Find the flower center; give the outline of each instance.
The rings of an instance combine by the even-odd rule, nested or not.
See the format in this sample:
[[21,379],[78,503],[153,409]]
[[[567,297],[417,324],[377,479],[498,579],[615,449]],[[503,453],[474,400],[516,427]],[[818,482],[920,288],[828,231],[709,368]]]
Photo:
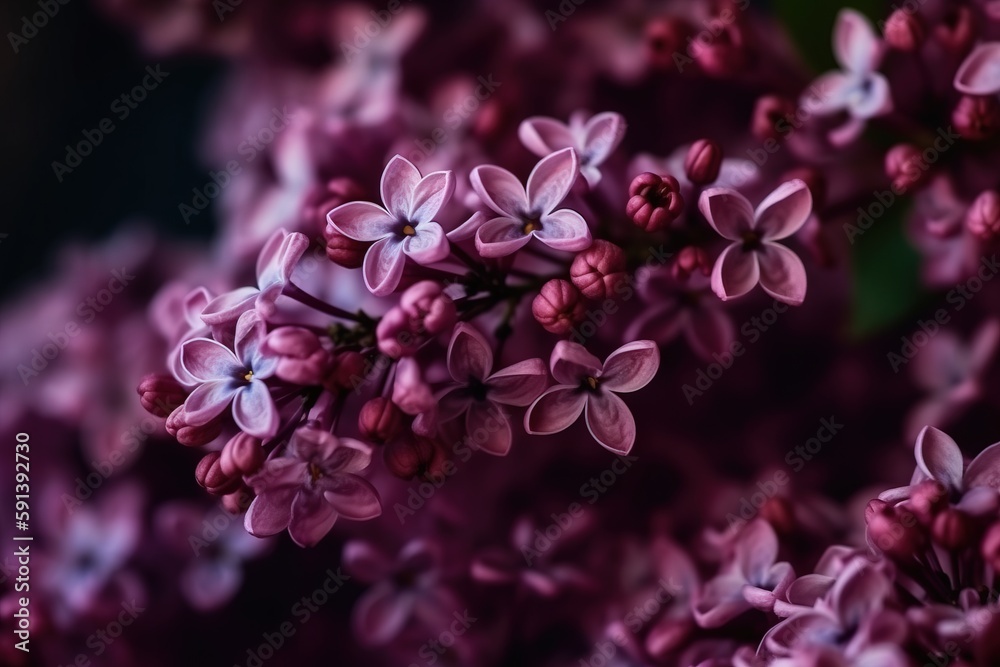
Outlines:
[[308,470],[312,482],[316,482],[319,478],[323,476],[321,468],[314,463],[308,463]]
[[405,224],[402,229],[402,233],[406,236],[414,236],[416,233],[415,227],[410,224]]
[[541,221],[537,218],[530,218],[525,221],[522,229],[524,234],[529,234],[542,228]]
[[748,251],[755,250],[759,248],[761,244],[761,236],[756,230],[748,230],[742,234],[742,246],[743,250]]
[[253,377],[253,372],[254,371],[250,370],[244,374],[243,378],[248,382],[252,381]]
[[592,376],[588,376],[584,381],[583,384],[585,388],[592,392],[596,392],[600,383],[598,379]]

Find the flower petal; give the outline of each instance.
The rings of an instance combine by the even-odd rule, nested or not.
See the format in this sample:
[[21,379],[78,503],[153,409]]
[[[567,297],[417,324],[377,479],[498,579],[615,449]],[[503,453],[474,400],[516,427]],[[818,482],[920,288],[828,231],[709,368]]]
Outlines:
[[857,87],[847,92],[848,96],[846,101],[848,109],[853,117],[861,119],[867,119],[886,114],[892,112],[893,102],[889,82],[884,76],[878,73],[871,73]]
[[352,625],[355,633],[362,642],[369,645],[383,645],[388,643],[400,633],[412,615],[415,599],[412,594],[399,594],[391,583],[387,581],[377,584],[364,594],[355,606],[352,615]]
[[383,580],[391,574],[394,562],[370,543],[359,540],[352,540],[344,545],[341,562],[343,566],[349,573],[365,583],[373,583]]
[[525,233],[523,222],[509,217],[497,217],[489,220],[481,225],[476,233],[475,245],[481,256],[487,258],[492,258],[510,255],[528,243],[532,237],[532,233]]
[[181,348],[181,364],[188,373],[197,380],[203,382],[215,380],[231,380],[236,378],[244,372],[244,367],[234,353],[229,349],[216,341],[205,338],[195,338],[184,343]]
[[722,355],[730,350],[736,334],[734,325],[729,315],[722,308],[696,308],[691,311],[684,330],[685,336],[693,351],[704,360],[712,361],[714,354]]
[[184,402],[184,411],[188,423],[195,426],[204,425],[221,414],[229,405],[239,390],[239,386],[235,380],[218,380],[203,383],[193,390]]
[[793,234],[803,226],[812,212],[812,195],[807,185],[799,179],[793,179],[782,184],[767,196],[760,204],[755,212],[756,228],[765,240],[776,240],[785,238]]
[[588,377],[600,377],[603,366],[600,360],[579,344],[571,341],[561,340],[554,346],[550,361],[551,372],[556,381],[562,384],[578,386]]
[[291,506],[291,514],[288,528],[290,536],[295,543],[303,547],[312,547],[328,534],[338,517],[337,512],[319,493],[300,492],[295,497]]
[[466,414],[466,433],[468,440],[478,449],[495,456],[506,456],[509,452],[512,441],[512,431],[509,421],[499,406],[489,401],[482,402],[478,401],[471,404]]
[[483,381],[487,378],[493,366],[494,360],[492,348],[482,334],[473,326],[462,321],[456,325],[452,335],[447,354],[447,363],[450,374],[455,381],[461,383],[467,383],[471,380]]
[[730,573],[720,575],[706,583],[692,609],[696,621],[701,628],[711,628],[720,627],[752,607],[743,597],[742,590],[745,583],[741,575]]
[[544,157],[560,149],[576,146],[576,139],[567,125],[553,118],[537,116],[525,119],[519,126],[518,135],[525,147],[539,157]]
[[402,251],[418,263],[422,265],[432,264],[443,260],[450,254],[450,246],[448,240],[441,226],[435,222],[423,222],[417,226],[415,235],[405,237],[402,242]]
[[534,235],[544,244],[554,249],[574,252],[583,250],[589,247],[592,242],[591,232],[584,218],[576,211],[569,209],[561,209],[542,216],[541,221],[541,228],[535,231]]
[[962,489],[964,462],[961,450],[952,438],[935,427],[926,426],[921,431],[916,440],[914,452],[918,468],[930,477],[936,480],[951,490],[958,491]]
[[373,486],[366,480],[356,475],[350,474],[337,474],[323,479],[322,489],[324,498],[338,513],[346,518],[354,520],[368,520],[381,515],[382,510],[379,495]]
[[410,204],[409,221],[416,223],[425,223],[433,220],[442,207],[451,199],[455,189],[455,179],[451,170],[431,173],[421,179],[414,189]]
[[208,303],[201,312],[201,318],[204,323],[211,326],[226,324],[236,321],[244,312],[253,308],[261,292],[258,288],[248,286],[220,295]]
[[1000,42],[990,42],[977,45],[961,64],[954,77],[954,85],[957,90],[965,94],[983,96],[989,96],[1000,92]]
[[258,495],[252,502],[245,517],[244,526],[248,533],[260,537],[264,537],[277,534],[286,529],[291,517],[291,506],[298,491],[297,488],[286,488],[273,492],[266,492]]
[[[294,268],[310,245],[309,237],[297,232],[287,233],[283,230],[279,230],[270,238],[268,243],[258,256],[256,271],[259,286],[262,290],[273,284],[284,284],[289,280]],[[270,247],[276,243],[276,247]]]
[[595,439],[603,447],[617,454],[627,454],[633,447],[636,436],[636,427],[633,415],[623,400],[615,394],[610,392],[604,392],[598,395],[592,395],[587,398],[585,416],[588,428]]
[[733,243],[722,252],[714,264],[711,280],[711,286],[716,295],[723,301],[742,296],[750,291],[757,283],[760,277],[760,269],[756,252],[750,251],[744,251],[740,243]]
[[470,176],[470,181],[473,189],[483,202],[499,215],[518,218],[528,211],[528,199],[524,188],[518,179],[510,172],[505,169],[492,165],[485,165],[474,168]]
[[624,117],[620,114],[613,112],[603,112],[592,117],[587,123],[580,161],[588,166],[596,166],[602,164],[621,142],[625,134],[626,124]]
[[759,281],[764,291],[780,301],[793,305],[799,305],[804,301],[807,285],[807,278],[804,266],[799,258],[793,251],[778,243],[763,242],[760,249],[756,254],[759,267]]
[[234,420],[239,428],[248,434],[261,439],[267,439],[274,436],[277,431],[280,420],[277,409],[264,382],[259,380],[252,380],[249,385],[240,389],[235,395],[233,405],[233,414]]
[[610,354],[604,363],[601,378],[601,386],[605,389],[619,393],[633,392],[647,385],[654,377],[659,367],[660,355],[657,345],[652,340],[640,340],[625,344]]
[[742,240],[744,233],[753,229],[755,225],[755,217],[753,209],[749,202],[743,195],[736,191],[728,188],[710,188],[702,192],[698,203],[699,209],[711,226],[724,238],[735,241]]
[[367,242],[376,241],[392,234],[397,223],[396,219],[380,206],[370,202],[357,201],[345,203],[330,211],[327,216],[328,223],[345,236],[354,240]]
[[733,555],[734,561],[738,566],[746,581],[754,585],[760,585],[764,583],[767,572],[775,562],[778,554],[779,545],[776,533],[769,523],[762,519],[757,519],[745,526],[738,536]]
[[975,487],[991,487],[995,489],[1000,489],[1000,443],[994,443],[978,454],[965,471],[963,484],[966,491]]
[[821,116],[828,116],[839,112],[847,108],[850,94],[857,89],[858,81],[857,76],[839,71],[830,71],[818,77],[800,97],[799,104],[804,112]]
[[833,50],[839,64],[848,71],[861,73],[873,71],[878,66],[882,52],[882,46],[871,24],[865,16],[854,10],[846,8],[840,11],[837,17],[833,37]]
[[368,250],[364,258],[363,267],[364,281],[370,292],[376,296],[385,296],[393,292],[399,284],[405,264],[405,258],[402,244],[397,238],[388,237],[375,242]]
[[587,396],[575,385],[556,385],[543,393],[529,408],[524,419],[524,426],[527,433],[534,435],[546,435],[563,431],[576,421],[587,403]]
[[[380,182],[380,193],[387,210],[396,220],[410,219],[412,214],[410,207],[416,189],[421,179],[419,170],[407,159],[398,154],[389,161],[384,170]],[[361,240],[376,240],[374,239],[357,239]]]
[[559,203],[563,201],[572,187],[579,172],[579,160],[574,148],[565,148],[549,155],[538,162],[528,177],[526,190],[529,210],[532,214],[542,216],[554,210]]
[[263,379],[272,375],[278,361],[273,357],[265,358],[262,354],[263,345],[267,335],[266,324],[255,311],[248,311],[242,315],[237,323],[234,345],[236,357],[240,360],[242,367],[253,371],[255,377]]
[[488,399],[501,404],[523,407],[528,405],[536,399],[546,387],[548,382],[548,371],[543,360],[538,358],[522,360],[491,375],[485,382],[488,389]]

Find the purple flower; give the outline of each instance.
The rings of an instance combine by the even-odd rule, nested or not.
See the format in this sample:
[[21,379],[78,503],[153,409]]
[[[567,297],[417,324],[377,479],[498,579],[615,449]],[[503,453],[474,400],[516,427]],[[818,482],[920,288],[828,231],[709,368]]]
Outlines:
[[255,308],[260,316],[266,320],[273,316],[276,301],[291,277],[293,270],[310,243],[308,237],[300,233],[288,233],[280,228],[268,240],[259,254],[256,265],[257,287],[243,287],[228,293],[220,295],[204,306],[200,316],[205,323],[214,326],[234,321],[248,310]]
[[627,405],[617,394],[637,391],[650,382],[658,369],[660,357],[658,348],[651,340],[641,340],[626,344],[611,353],[603,363],[579,344],[568,341],[559,341],[553,350],[550,362],[552,375],[559,384],[548,389],[532,403],[523,419],[527,433],[545,435],[560,432],[572,425],[583,411],[589,432],[601,446],[619,454],[627,454],[634,444],[636,436],[635,421]]
[[386,208],[373,203],[360,201],[343,204],[328,213],[328,223],[346,236],[357,241],[374,242],[365,255],[363,266],[363,273],[366,286],[375,296],[384,296],[396,290],[402,276],[406,256],[423,265],[437,263],[449,255],[449,243],[440,225],[433,219],[452,196],[455,186],[452,171],[437,171],[422,177],[418,169],[401,155],[395,155],[383,171],[380,187],[381,196]]
[[359,639],[368,645],[383,645],[393,641],[413,619],[433,629],[446,627],[453,613],[460,608],[451,591],[442,584],[442,555],[436,544],[419,538],[406,544],[394,560],[369,543],[358,541],[348,542],[344,548],[343,559],[344,568],[363,583],[374,584],[359,600],[352,613],[352,625]]
[[954,85],[957,90],[968,95],[983,96],[996,95],[1000,90],[1000,42],[991,42],[977,45],[965,59],[957,71],[954,78]]
[[488,453],[504,457],[509,451],[513,439],[509,418],[502,406],[527,406],[538,397],[547,385],[548,375],[543,360],[538,358],[524,360],[495,372],[493,351],[483,335],[470,324],[460,323],[455,327],[448,349],[447,360],[448,370],[454,382],[436,395],[436,419],[442,423],[464,415],[466,432],[477,447]]
[[843,70],[826,73],[815,81],[801,101],[803,107],[813,113],[829,115],[845,111],[851,116],[850,120],[830,133],[830,140],[839,147],[851,142],[861,134],[868,119],[889,113],[893,106],[888,80],[876,71],[882,59],[884,46],[877,36],[871,24],[862,14],[850,9],[842,9],[838,15],[833,37],[833,53]]
[[795,179],[781,185],[763,200],[755,212],[745,197],[734,190],[723,188],[712,188],[703,192],[699,201],[699,209],[713,228],[723,237],[733,241],[716,260],[711,278],[712,288],[722,301],[741,296],[748,292],[759,282],[764,291],[778,300],[794,305],[802,304],[805,296],[807,279],[804,266],[796,254],[775,241],[789,237],[803,226],[811,213],[812,199],[809,189],[803,181]]
[[794,579],[794,571],[788,562],[776,562],[779,548],[777,537],[769,522],[759,519],[747,525],[734,543],[730,559],[717,576],[705,584],[693,606],[694,615],[697,622],[703,628],[719,627],[751,608],[767,611],[773,610],[776,600],[784,597],[785,591]]
[[587,248],[591,242],[591,234],[586,222],[580,214],[570,209],[555,210],[572,188],[579,171],[579,162],[575,151],[570,147],[551,154],[539,161],[528,177],[526,189],[510,171],[493,165],[482,165],[473,170],[470,179],[473,188],[483,202],[500,216],[484,221],[476,233],[476,248],[483,257],[498,257],[512,254],[527,244],[534,237],[555,250],[578,251]]
[[261,471],[247,480],[257,495],[248,510],[244,521],[246,530],[256,536],[270,536],[287,529],[294,542],[303,547],[315,546],[330,530],[340,515],[352,520],[368,520],[381,515],[381,503],[378,493],[370,483],[356,474],[369,466],[371,459],[371,449],[363,443],[349,438],[338,438],[327,431],[307,426],[296,431],[282,456],[272,457],[265,462]]
[[271,438],[276,432],[279,422],[279,415],[264,380],[274,375],[277,363],[277,358],[264,356],[261,349],[267,334],[265,324],[253,310],[241,315],[236,327],[235,352],[217,341],[206,338],[196,338],[183,344],[181,358],[183,367],[199,384],[186,399],[184,407],[188,423],[195,426],[205,425],[218,416],[232,403],[234,420],[239,428],[250,435],[263,439]]
[[569,126],[550,117],[531,117],[521,123],[518,134],[522,142],[527,148],[540,157],[544,157],[563,148],[574,148],[579,157],[580,171],[591,187],[597,186],[602,176],[598,168],[610,155],[620,143],[625,133],[626,125],[624,118],[619,114],[612,112],[604,112],[587,119],[585,112],[576,112],[570,118]]

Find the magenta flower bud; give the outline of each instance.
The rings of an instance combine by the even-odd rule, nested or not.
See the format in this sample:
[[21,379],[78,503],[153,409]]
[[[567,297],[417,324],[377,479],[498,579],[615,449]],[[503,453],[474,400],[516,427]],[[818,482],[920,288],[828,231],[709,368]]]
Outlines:
[[246,512],[255,496],[250,488],[244,484],[240,484],[237,489],[222,496],[221,500],[221,504],[224,510],[232,515],[237,516]]
[[418,477],[422,478],[442,476],[445,457],[442,448],[432,440],[420,437],[414,437],[389,443],[383,449],[383,459],[389,472],[398,478],[408,481]]
[[451,329],[457,319],[457,312],[454,302],[437,282],[426,280],[414,284],[405,291],[398,305],[387,313],[380,321],[376,331],[379,349],[388,356],[395,359],[413,355],[428,338]]
[[359,352],[353,351],[334,352],[331,361],[330,366],[323,384],[328,390],[335,393],[344,390],[355,390],[365,379],[370,369],[369,364]]
[[192,425],[187,422],[187,418],[183,404],[174,410],[167,418],[165,425],[166,431],[182,445],[194,447],[203,446],[218,437],[221,432],[222,422],[221,418],[214,419],[203,425]]
[[686,47],[686,41],[691,33],[691,28],[688,22],[679,17],[669,16],[651,20],[646,26],[644,37],[644,42],[647,61],[651,68],[661,70],[668,70],[675,67],[674,56],[679,52],[683,52]]
[[754,137],[760,141],[775,140],[780,140],[786,137],[789,130],[794,127],[789,119],[794,117],[796,106],[793,100],[777,95],[766,95],[759,97],[755,105],[751,121],[751,131]]
[[686,246],[679,252],[676,260],[671,266],[671,273],[674,278],[679,281],[687,281],[696,270],[706,276],[711,274],[712,264],[709,260],[707,253],[701,248],[693,246]]
[[920,16],[913,12],[902,9],[897,9],[890,14],[884,26],[884,35],[886,43],[892,48],[901,51],[914,51],[922,45],[925,37],[925,28]]
[[626,209],[626,213],[636,225],[648,232],[658,231],[665,228],[682,213],[684,206],[678,181],[670,175],[659,176],[650,172],[645,172],[635,177],[629,187],[629,199]]
[[987,530],[983,538],[980,551],[987,565],[995,571],[1000,571],[1000,521],[991,525]]
[[865,509],[865,518],[866,524],[870,523],[872,519],[875,515],[884,511],[888,507],[888,503],[877,498],[869,501]]
[[935,518],[931,528],[931,534],[934,542],[950,551],[962,550],[971,544],[977,539],[975,522],[969,515],[953,507],[948,507],[938,514]]
[[774,529],[778,534],[787,535],[792,534],[796,526],[795,514],[793,502],[786,497],[776,496],[768,499],[760,509],[760,517],[767,521]]
[[619,246],[603,240],[595,240],[589,248],[576,255],[570,268],[570,275],[572,283],[587,299],[602,300],[616,293],[618,288],[627,278],[625,256],[623,251]]
[[933,38],[946,49],[957,55],[962,55],[970,50],[976,38],[976,33],[973,14],[969,8],[964,6],[959,6],[948,11],[944,18],[933,27]]
[[992,137],[1000,127],[1000,102],[994,97],[987,97],[963,95],[959,100],[951,116],[955,129],[964,139],[979,141]]
[[245,433],[240,432],[228,441],[222,450],[220,464],[222,471],[226,476],[235,477],[254,474],[261,466],[265,458],[261,440]]
[[934,480],[927,480],[918,484],[911,494],[910,507],[912,511],[923,524],[930,525],[935,517],[948,503],[948,495],[947,490],[941,483]]
[[309,193],[302,209],[302,213],[304,224],[302,229],[309,230],[310,236],[313,231],[325,230],[328,225],[327,212],[347,202],[364,199],[366,193],[362,189],[352,178],[338,177],[331,180],[324,184],[314,187]]
[[993,241],[1000,235],[1000,195],[994,190],[986,190],[979,194],[966,214],[965,225],[969,232],[983,241]]
[[317,335],[308,329],[292,326],[283,326],[269,333],[265,341],[265,349],[279,359],[274,374],[286,382],[302,385],[318,385],[322,383],[329,369],[331,358],[330,352],[323,348]]
[[237,489],[241,483],[241,478],[227,475],[223,472],[221,464],[221,454],[217,452],[210,452],[202,458],[196,466],[195,474],[196,482],[213,495],[224,495]]
[[352,239],[342,234],[331,225],[326,228],[324,235],[326,242],[326,254],[331,261],[345,268],[356,269],[361,267],[366,253],[371,244]]
[[875,513],[868,522],[867,530],[870,540],[877,550],[895,559],[908,561],[923,548],[926,542],[926,537],[916,517],[910,512],[896,508],[886,508],[880,512]]
[[707,139],[701,139],[692,143],[686,155],[684,163],[685,174],[690,182],[696,185],[706,185],[715,181],[718,177],[722,161],[722,148],[717,142]]
[[705,73],[714,77],[729,77],[741,70],[746,62],[747,51],[742,27],[736,23],[719,18],[713,18],[704,23],[704,29],[695,35],[691,44],[691,51],[694,59]]
[[150,414],[162,418],[168,417],[176,408],[184,403],[187,393],[184,387],[171,376],[158,374],[148,374],[140,382],[137,389],[141,404]]
[[553,279],[544,284],[532,303],[532,312],[535,318],[543,328],[552,333],[559,335],[569,332],[574,326],[582,321],[585,313],[585,306],[580,292],[571,282],[560,279]]
[[897,144],[888,151],[885,157],[885,169],[887,176],[891,179],[893,188],[900,194],[921,182],[927,172],[918,148],[910,144]]
[[364,437],[377,443],[384,444],[392,439],[398,434],[402,421],[403,413],[395,403],[384,397],[375,397],[366,402],[361,408],[358,419],[359,430]]

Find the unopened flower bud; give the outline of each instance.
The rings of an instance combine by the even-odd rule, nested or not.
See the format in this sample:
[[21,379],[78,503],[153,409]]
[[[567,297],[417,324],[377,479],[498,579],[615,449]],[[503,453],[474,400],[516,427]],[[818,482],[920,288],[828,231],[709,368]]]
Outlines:
[[303,224],[302,229],[307,230],[310,237],[314,231],[325,230],[328,226],[327,213],[333,209],[347,202],[363,199],[366,193],[362,189],[352,178],[338,177],[312,188],[307,195],[306,200],[302,208]]
[[885,169],[887,176],[891,179],[893,188],[900,194],[921,182],[926,172],[926,166],[923,162],[920,150],[911,144],[897,144],[888,151],[885,157]]
[[888,503],[880,499],[876,498],[869,501],[865,509],[865,518],[866,524],[870,522],[874,516],[883,511],[888,507]]
[[330,352],[323,348],[317,335],[308,329],[294,326],[284,326],[276,329],[267,336],[265,344],[266,350],[279,358],[274,375],[287,382],[302,385],[318,385],[322,383],[329,369],[331,358]]
[[792,503],[789,499],[779,496],[775,496],[767,500],[760,509],[760,516],[772,526],[777,533],[787,535],[792,533],[796,525],[794,507]]
[[398,478],[409,481],[417,477],[440,476],[445,459],[443,450],[432,440],[421,437],[414,437],[389,443],[383,449],[383,458],[389,472]]
[[352,239],[344,235],[331,225],[326,228],[324,235],[326,242],[326,255],[334,263],[346,268],[353,269],[362,267],[364,257],[371,244]]
[[952,113],[951,117],[956,132],[966,139],[976,141],[984,140],[995,135],[1000,125],[1000,102],[994,97],[963,95],[960,99]]
[[994,190],[986,190],[979,194],[966,214],[965,225],[969,232],[981,240],[988,242],[997,239],[1000,234],[1000,195]]
[[911,510],[923,524],[930,525],[936,515],[948,505],[948,495],[947,490],[941,483],[934,480],[926,480],[916,485],[911,493],[909,505]]
[[680,250],[675,261],[671,266],[671,274],[675,280],[684,281],[688,280],[695,271],[699,272],[706,276],[710,275],[712,266],[709,260],[707,253],[702,248],[694,246],[686,246]]
[[644,37],[644,42],[647,61],[652,69],[666,70],[675,68],[674,55],[686,48],[686,41],[691,32],[691,28],[687,21],[677,16],[667,16],[651,20],[646,26]]
[[897,9],[890,14],[884,26],[884,35],[886,43],[892,48],[901,51],[914,51],[922,45],[925,37],[925,28],[920,16],[914,12],[903,9]]
[[694,59],[706,74],[716,77],[729,77],[742,69],[746,61],[747,51],[742,27],[737,23],[717,16],[705,22],[705,29],[696,35],[690,46]]
[[457,319],[457,311],[454,302],[437,282],[427,280],[416,283],[408,288],[401,297],[399,304],[383,316],[376,330],[378,345],[381,352],[394,359],[413,355],[428,338],[451,329]]
[[963,55],[970,50],[976,38],[976,33],[973,14],[969,8],[964,6],[960,6],[949,10],[942,20],[934,25],[932,34],[934,39],[946,49],[957,55]]
[[585,313],[585,305],[580,292],[571,282],[560,279],[553,279],[544,284],[532,303],[532,313],[539,324],[549,332],[559,335],[565,334],[582,321]]
[[323,384],[329,390],[336,393],[341,390],[354,390],[364,381],[370,369],[364,357],[358,352],[351,350],[350,351],[334,352],[331,361],[330,368]]
[[393,439],[399,433],[403,414],[399,407],[389,399],[382,397],[375,397],[366,402],[361,408],[358,419],[359,430],[364,437],[377,443],[383,444]]
[[619,285],[627,279],[625,256],[623,250],[618,246],[605,240],[595,240],[590,247],[576,255],[570,268],[571,281],[586,298],[598,300],[602,300],[614,294]]
[[910,512],[904,509],[888,507],[874,514],[868,522],[867,530],[870,540],[877,550],[882,552],[893,558],[904,560],[910,559],[925,545],[926,537],[916,517]]
[[220,418],[214,419],[203,425],[192,425],[188,423],[186,413],[183,404],[174,410],[168,417],[165,424],[166,431],[182,445],[194,447],[203,446],[218,437],[221,432],[222,422]]
[[142,407],[153,415],[162,418],[168,417],[176,408],[184,403],[187,393],[184,387],[171,376],[157,374],[148,374],[140,382],[137,389]]
[[774,95],[765,95],[757,99],[751,121],[751,131],[755,138],[761,141],[774,140],[781,140],[787,136],[788,131],[792,129],[789,119],[793,117],[796,111],[796,106],[794,101],[785,97]]
[[696,185],[706,185],[712,183],[718,178],[722,161],[722,148],[717,142],[707,139],[700,139],[691,144],[686,155],[684,163],[685,174],[690,182]]
[[983,538],[980,551],[986,564],[994,571],[1000,571],[1000,522],[996,522],[988,528]]
[[263,463],[265,458],[261,440],[242,432],[228,440],[222,451],[220,462],[222,471],[228,476],[235,476],[250,475],[257,471]]
[[953,507],[948,507],[939,513],[935,518],[931,528],[931,534],[934,542],[948,550],[960,550],[970,545],[977,538],[974,520],[967,514]]
[[684,206],[678,181],[670,175],[659,176],[650,172],[645,172],[635,177],[630,185],[629,192],[630,197],[626,209],[626,213],[636,225],[648,232],[658,231],[665,228],[682,213]]
[[203,457],[196,466],[195,477],[198,484],[214,495],[224,495],[237,489],[241,483],[241,479],[237,476],[229,476],[223,472],[221,464],[221,454],[217,452],[210,452]]

